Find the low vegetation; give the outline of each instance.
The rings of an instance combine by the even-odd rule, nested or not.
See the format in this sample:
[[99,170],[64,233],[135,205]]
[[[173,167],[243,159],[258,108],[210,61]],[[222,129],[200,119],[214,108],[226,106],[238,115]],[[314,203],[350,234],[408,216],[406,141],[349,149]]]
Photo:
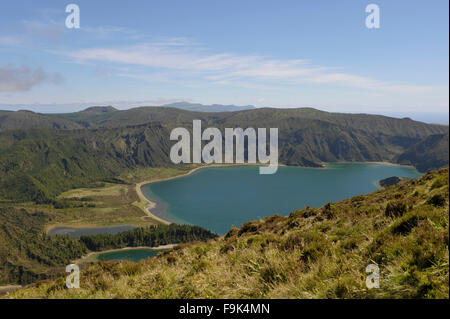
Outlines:
[[64,236],[48,236],[43,232],[44,226],[47,221],[49,216],[42,212],[37,212],[31,213],[24,209],[6,208],[0,208],[0,284],[24,284],[55,276],[63,272],[63,266],[70,264],[71,260],[78,258],[87,253],[87,249],[85,245],[77,240]]
[[187,169],[165,168],[143,168],[128,171],[119,177],[122,183],[104,182],[97,182],[92,184],[91,187],[72,189],[59,195],[49,203],[43,203],[37,204],[33,202],[16,202],[0,199],[0,207],[14,207],[19,209],[23,208],[31,212],[38,211],[43,212],[48,215],[46,230],[59,226],[68,227],[83,227],[120,225],[147,226],[158,224],[158,221],[154,219],[145,212],[145,207],[149,204],[141,199],[136,192],[136,183],[144,181],[162,179],[179,175],[186,173]]
[[[65,289],[63,277],[49,282],[40,282],[12,293],[10,298],[449,298],[449,202],[448,168],[427,173],[418,179],[401,182],[367,195],[362,195],[318,208],[305,207],[284,217],[276,215],[244,224],[240,229],[232,228],[225,236],[200,243],[182,244],[153,258],[136,263],[124,261],[93,264],[81,272],[81,289]],[[366,289],[366,266],[373,263],[380,267],[380,289]]]
[[115,249],[127,247],[136,247],[143,246],[154,247],[171,244],[183,243],[196,241],[200,241],[217,237],[217,235],[201,227],[197,226],[171,224],[169,225],[160,225],[143,228],[138,228],[112,235],[113,234],[101,234],[85,236],[80,236],[80,240],[90,251],[101,251],[111,249]]
[[80,239],[76,239],[65,236],[49,236],[44,231],[44,227],[50,216],[42,212],[31,213],[24,209],[0,208],[0,284],[26,284],[43,279],[51,278],[64,273],[65,266],[85,255],[90,251],[101,251],[113,248],[117,248],[143,246],[154,247],[161,245],[183,243],[195,241],[200,241],[216,237],[216,235],[198,226],[180,225],[173,224],[169,226],[161,225],[138,228],[114,235],[98,235],[84,236]]

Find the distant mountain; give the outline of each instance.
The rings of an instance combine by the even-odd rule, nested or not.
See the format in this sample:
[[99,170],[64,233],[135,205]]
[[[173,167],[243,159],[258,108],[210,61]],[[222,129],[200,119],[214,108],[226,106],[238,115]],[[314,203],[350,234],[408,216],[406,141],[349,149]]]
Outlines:
[[255,109],[255,106],[251,105],[243,106],[230,105],[212,104],[213,105],[194,104],[186,102],[177,102],[175,103],[163,105],[163,107],[173,107],[185,110],[199,112],[230,112],[248,110]]
[[86,109],[80,112],[84,113],[104,113],[117,111],[117,109],[111,106],[93,106]]
[[82,127],[78,124],[72,121],[61,118],[56,117],[49,115],[36,113],[31,111],[21,110],[16,112],[10,111],[0,111],[0,132],[10,130],[24,129],[39,128],[48,127],[46,128],[65,129],[76,129]]

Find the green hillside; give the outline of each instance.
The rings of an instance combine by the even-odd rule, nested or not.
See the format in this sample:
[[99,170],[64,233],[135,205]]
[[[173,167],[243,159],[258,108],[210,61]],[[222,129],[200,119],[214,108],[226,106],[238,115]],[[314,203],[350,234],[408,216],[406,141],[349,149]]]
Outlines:
[[52,202],[55,196],[68,189],[86,186],[95,181],[112,180],[123,172],[137,167],[158,166],[167,166],[167,151],[168,147],[163,136],[170,134],[159,125],[150,124],[145,127],[95,130],[57,131],[48,129],[13,131],[0,134],[0,193],[0,198],[10,199],[16,201],[34,201],[38,203]]
[[[279,131],[279,160],[282,164],[318,167],[324,162],[349,161],[383,161],[413,165],[422,172],[448,165],[448,126],[432,125],[405,119],[397,119],[375,115],[330,113],[308,108],[298,109],[259,109],[236,112],[210,113],[192,112],[172,108],[144,107],[121,111],[111,108],[95,107],[82,112],[44,116],[26,112],[11,112],[16,117],[25,116],[23,121],[27,123],[26,116],[33,116],[32,126],[23,124],[24,129],[6,130],[0,133],[0,198],[15,201],[51,202],[60,193],[72,188],[87,186],[96,181],[109,180],[136,168],[172,166],[168,153],[173,142],[169,141],[170,130],[180,126],[191,128],[193,119],[201,119],[204,127],[217,127],[222,130],[227,127],[277,127]],[[8,117],[3,123],[3,128],[16,127],[17,121],[9,122]],[[32,128],[38,124],[52,128]],[[57,122],[66,123],[55,126]],[[40,122],[41,117],[46,118]]]
[[395,159],[396,163],[411,165],[415,166],[420,171],[442,167],[448,165],[449,157],[449,133],[445,134],[438,134],[429,136],[421,140],[409,148]]
[[44,227],[51,220],[52,216],[43,212],[8,207],[0,208],[0,284],[27,284],[39,280],[51,278],[63,274],[67,265],[91,251],[101,251],[116,248],[143,246],[154,247],[162,245],[199,241],[216,237],[216,235],[198,226],[182,225],[160,225],[143,228],[139,228],[113,235],[99,235],[83,236],[79,239],[74,239],[67,236],[52,236],[45,234]]
[[[361,195],[335,203],[330,203],[320,208],[307,208],[292,212],[288,217],[274,216],[246,223],[239,229],[233,228],[225,236],[202,243],[181,245],[154,258],[135,263],[123,261],[95,264],[81,272],[81,289],[65,289],[63,277],[54,281],[37,283],[11,294],[9,298],[444,298],[449,299],[449,202],[448,168],[430,172],[418,179],[401,182],[367,195]],[[366,266],[373,263],[380,267],[380,288],[368,290],[365,285],[366,275]]]
[[0,285],[5,284],[18,283],[23,284],[50,277],[63,273],[65,266],[69,264],[73,260],[80,257],[88,251],[85,245],[76,240],[67,237],[55,236],[49,236],[44,233],[44,225],[48,220],[48,216],[41,212],[29,212],[23,209],[9,208],[0,208]]
[[226,127],[238,126],[243,127],[267,127],[274,123],[279,125],[288,120],[317,120],[357,130],[361,130],[371,133],[390,135],[399,135],[414,138],[448,132],[448,127],[440,125],[435,125],[414,121],[410,119],[399,119],[379,115],[359,114],[332,113],[310,108],[284,109],[274,108],[264,108],[232,112],[196,112],[167,107],[139,107],[120,111],[110,109],[106,112],[88,112],[84,111],[73,113],[48,115],[54,117],[75,120],[82,117],[84,123],[91,128],[131,126],[154,122],[173,123],[177,125],[190,125],[194,119],[200,119],[210,126],[222,124]]

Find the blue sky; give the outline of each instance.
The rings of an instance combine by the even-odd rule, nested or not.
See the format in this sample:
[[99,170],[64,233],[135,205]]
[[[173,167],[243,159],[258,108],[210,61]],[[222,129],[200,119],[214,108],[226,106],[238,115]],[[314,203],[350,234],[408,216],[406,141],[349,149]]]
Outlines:
[[[278,107],[315,107],[327,111],[393,114],[423,114],[437,118],[448,112],[449,86],[448,0],[422,1],[361,1],[357,0],[323,1],[266,1],[166,0],[88,1],[6,0],[0,2],[0,104],[2,109],[19,109],[26,105],[31,109],[42,112],[69,112],[94,104],[114,105],[123,108],[139,105],[157,105],[182,100],[207,104],[213,103]],[[81,29],[67,29],[65,8],[70,2],[80,6]],[[381,25],[379,29],[367,29],[365,8],[370,2],[380,6]]]

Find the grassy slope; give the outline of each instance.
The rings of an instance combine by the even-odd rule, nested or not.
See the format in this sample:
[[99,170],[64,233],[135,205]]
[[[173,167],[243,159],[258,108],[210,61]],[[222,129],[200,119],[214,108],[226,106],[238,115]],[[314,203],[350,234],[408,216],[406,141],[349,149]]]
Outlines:
[[[64,279],[39,283],[11,294],[13,298],[220,298],[384,298],[449,298],[449,257],[448,168],[428,173],[419,179],[403,182],[367,195],[362,195],[318,208],[307,208],[291,213],[288,217],[274,216],[244,224],[240,230],[233,229],[224,237],[204,243],[183,245],[152,259],[144,260],[138,263],[126,262],[105,262],[91,266],[81,274],[81,289],[64,290]],[[381,274],[380,289],[366,290],[365,285],[365,267],[371,263],[378,263]]]
[[440,134],[428,136],[428,137],[415,144],[394,160],[401,164],[413,165],[420,171],[424,171],[431,167],[440,167],[448,164],[449,156],[449,134]]

